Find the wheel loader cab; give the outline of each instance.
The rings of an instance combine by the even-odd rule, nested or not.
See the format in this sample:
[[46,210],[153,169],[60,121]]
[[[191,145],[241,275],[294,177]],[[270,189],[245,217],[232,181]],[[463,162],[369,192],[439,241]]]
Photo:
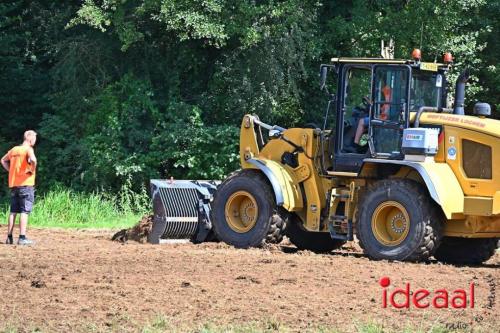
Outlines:
[[442,107],[446,93],[443,89],[444,73],[437,70],[433,71],[424,71],[400,61],[379,60],[353,61],[336,59],[335,69],[338,74],[336,106],[334,132],[332,171],[358,173],[365,158],[370,157],[385,159],[402,159],[401,148],[403,130],[409,126],[410,112],[416,112],[420,106]]

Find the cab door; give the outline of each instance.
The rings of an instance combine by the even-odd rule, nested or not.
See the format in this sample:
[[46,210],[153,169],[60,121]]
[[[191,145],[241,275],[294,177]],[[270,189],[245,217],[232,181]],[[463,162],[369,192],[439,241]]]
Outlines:
[[337,102],[336,125],[336,135],[334,161],[334,170],[345,172],[359,172],[363,163],[363,159],[367,157],[368,149],[366,142],[364,147],[357,147],[354,142],[356,133],[360,121],[366,118],[367,123],[364,127],[364,133],[368,130],[368,122],[372,81],[372,65],[368,64],[348,64],[343,65],[340,69],[339,86]]
[[374,65],[372,87],[372,105],[370,117],[369,140],[371,154],[375,157],[395,159],[402,158],[401,149],[403,129],[409,127],[409,105],[410,93],[411,67],[406,65]]

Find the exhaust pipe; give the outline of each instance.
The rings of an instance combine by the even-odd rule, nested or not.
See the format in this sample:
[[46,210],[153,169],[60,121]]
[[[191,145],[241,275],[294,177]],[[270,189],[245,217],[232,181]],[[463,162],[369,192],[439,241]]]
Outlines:
[[462,115],[464,115],[465,91],[466,82],[468,81],[470,77],[468,68],[466,69],[461,73],[457,79],[455,92],[454,109],[453,114]]

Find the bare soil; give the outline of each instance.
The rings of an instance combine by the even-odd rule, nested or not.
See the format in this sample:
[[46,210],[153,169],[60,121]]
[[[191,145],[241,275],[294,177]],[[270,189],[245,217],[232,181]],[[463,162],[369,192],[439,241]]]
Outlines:
[[[500,285],[500,252],[481,267],[457,267],[434,262],[419,264],[367,260],[354,242],[347,244],[343,249],[324,255],[298,250],[289,244],[260,249],[238,250],[221,243],[151,245],[130,241],[123,243],[110,241],[113,231],[85,231],[42,229],[31,229],[29,236],[38,241],[32,248],[0,244],[0,330],[7,325],[62,332],[87,330],[92,326],[112,329],[118,320],[131,331],[137,331],[158,314],[166,316],[171,324],[184,330],[196,328],[206,323],[221,325],[271,321],[296,331],[314,330],[319,327],[336,328],[343,332],[356,331],[359,323],[378,323],[391,330],[399,331],[408,326],[424,329],[437,326],[461,327],[463,331],[499,332],[500,295],[496,286]],[[409,309],[382,308],[382,289],[378,281],[383,275],[391,279],[390,291],[409,282],[414,293],[419,287],[432,291],[443,287],[451,292],[459,287],[468,290],[470,282],[475,283],[475,307],[471,309],[418,309],[413,306]],[[6,227],[1,226],[0,235],[4,234]]]

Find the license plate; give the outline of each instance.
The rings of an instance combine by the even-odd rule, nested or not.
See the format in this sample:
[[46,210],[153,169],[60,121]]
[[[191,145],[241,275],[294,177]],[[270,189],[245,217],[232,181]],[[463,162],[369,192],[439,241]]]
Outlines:
[[438,70],[438,65],[435,63],[426,63],[424,62],[420,64],[420,68],[421,70],[432,71],[437,72]]

